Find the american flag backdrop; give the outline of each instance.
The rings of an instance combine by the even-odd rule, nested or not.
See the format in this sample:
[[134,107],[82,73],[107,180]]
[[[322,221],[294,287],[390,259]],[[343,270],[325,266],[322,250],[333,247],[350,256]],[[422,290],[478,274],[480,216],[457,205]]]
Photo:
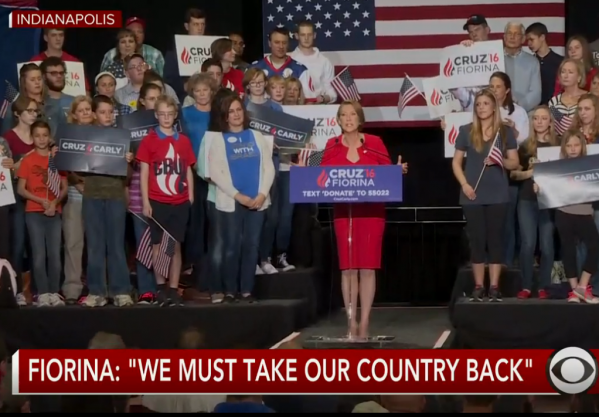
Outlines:
[[[438,125],[438,121],[431,121],[424,98],[420,96],[409,102],[399,118],[398,110],[398,94],[405,74],[409,75],[418,89],[424,92],[421,79],[435,76],[439,74],[438,59],[441,48],[457,44],[468,37],[463,27],[468,17],[474,14],[483,14],[491,27],[491,39],[502,39],[505,24],[515,20],[526,26],[538,21],[543,22],[549,29],[548,43],[558,53],[564,55],[565,33],[565,0],[528,0],[521,2],[514,0],[294,0],[263,0],[264,54],[269,53],[267,34],[275,27],[285,27],[291,30],[300,20],[310,20],[315,24],[317,32],[316,45],[331,61],[337,73],[348,67],[356,82],[369,127],[401,127]],[[295,48],[296,44],[292,42],[290,48]]]

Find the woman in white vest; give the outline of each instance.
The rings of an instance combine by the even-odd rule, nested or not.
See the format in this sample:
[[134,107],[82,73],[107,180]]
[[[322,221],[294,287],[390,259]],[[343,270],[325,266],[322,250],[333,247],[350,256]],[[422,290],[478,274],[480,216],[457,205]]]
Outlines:
[[261,133],[249,128],[249,119],[241,99],[236,96],[227,96],[221,103],[217,124],[222,134],[214,137],[208,151],[210,180],[216,185],[215,194],[216,222],[223,248],[222,274],[225,294],[224,302],[234,302],[238,294],[241,301],[253,303],[255,299],[252,295],[254,285],[256,264],[258,260],[260,237],[264,220],[265,211],[270,205],[269,193],[275,177],[275,171],[272,159],[272,144],[269,144]]

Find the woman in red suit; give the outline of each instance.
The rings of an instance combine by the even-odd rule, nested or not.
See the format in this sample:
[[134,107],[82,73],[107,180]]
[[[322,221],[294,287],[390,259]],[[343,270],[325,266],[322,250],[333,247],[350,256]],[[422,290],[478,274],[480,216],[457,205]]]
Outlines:
[[[334,205],[334,226],[337,242],[339,263],[342,274],[342,291],[344,304],[348,317],[349,337],[353,337],[357,334],[360,339],[368,336],[369,318],[376,287],[375,269],[380,269],[383,237],[385,226],[385,203],[342,203]],[[321,165],[333,166],[376,165],[390,165],[391,161],[383,141],[378,136],[360,133],[365,121],[364,111],[358,102],[346,101],[340,104],[336,119],[342,130],[342,135],[331,139],[327,142]],[[358,293],[361,305],[359,326],[355,314],[358,302]],[[401,155],[397,164],[403,165],[403,173],[407,172],[407,164],[401,164]]]

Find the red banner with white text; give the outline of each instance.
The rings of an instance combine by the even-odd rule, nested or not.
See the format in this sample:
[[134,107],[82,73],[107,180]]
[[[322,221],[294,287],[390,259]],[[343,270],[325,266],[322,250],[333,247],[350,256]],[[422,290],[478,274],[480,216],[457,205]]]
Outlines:
[[563,393],[573,394],[582,392],[599,393],[596,386],[598,370],[596,358],[599,352],[572,347],[557,351],[545,350],[256,350],[19,350],[13,357],[13,394],[126,394],[133,395],[166,393],[187,394],[389,394],[524,394],[537,395]]

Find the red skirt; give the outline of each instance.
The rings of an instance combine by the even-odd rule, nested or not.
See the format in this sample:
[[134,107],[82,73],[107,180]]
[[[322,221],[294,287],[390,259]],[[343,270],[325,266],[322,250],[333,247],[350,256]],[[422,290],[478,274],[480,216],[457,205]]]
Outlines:
[[383,237],[385,226],[385,219],[380,217],[343,217],[334,219],[334,225],[338,251],[339,265],[341,270],[358,269],[380,269],[381,265]]

